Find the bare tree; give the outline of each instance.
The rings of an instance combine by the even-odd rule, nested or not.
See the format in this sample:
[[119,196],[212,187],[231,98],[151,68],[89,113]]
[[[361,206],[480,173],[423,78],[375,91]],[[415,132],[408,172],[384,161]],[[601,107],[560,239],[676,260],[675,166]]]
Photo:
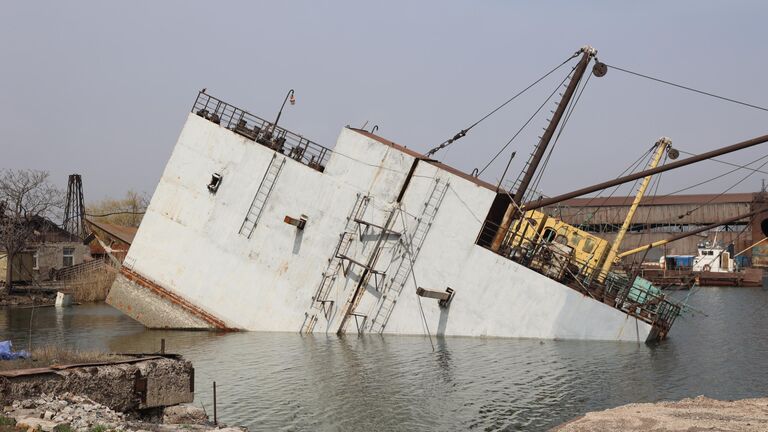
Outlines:
[[62,207],[63,194],[50,183],[48,172],[32,170],[5,170],[0,172],[0,250],[4,251],[7,261],[5,293],[0,289],[0,295],[10,293],[12,286],[12,273],[14,257],[25,249],[36,235],[35,228],[40,220],[53,216],[54,212]]
[[138,227],[149,203],[149,199],[146,194],[142,194],[129,190],[123,199],[106,198],[87,206],[87,214],[92,220],[125,226]]

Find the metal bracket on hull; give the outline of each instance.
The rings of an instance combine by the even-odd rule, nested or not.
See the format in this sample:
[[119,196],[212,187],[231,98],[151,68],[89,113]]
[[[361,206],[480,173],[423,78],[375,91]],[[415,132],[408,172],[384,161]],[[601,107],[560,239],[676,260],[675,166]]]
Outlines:
[[430,290],[425,289],[421,287],[417,287],[416,294],[421,297],[437,299],[438,303],[441,308],[447,308],[450,304],[454,297],[455,292],[451,287],[447,288],[445,292],[436,291]]

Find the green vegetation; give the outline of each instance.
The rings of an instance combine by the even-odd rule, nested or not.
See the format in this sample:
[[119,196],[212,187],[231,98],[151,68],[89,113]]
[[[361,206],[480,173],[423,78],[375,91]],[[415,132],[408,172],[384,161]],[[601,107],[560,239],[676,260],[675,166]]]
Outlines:
[[0,432],[20,432],[19,428],[16,427],[16,423],[15,419],[5,417],[0,414]]
[[105,432],[109,429],[105,426],[103,425],[97,425],[88,430],[88,432]]
[[75,430],[68,424],[64,424],[54,427],[53,432],[75,432]]

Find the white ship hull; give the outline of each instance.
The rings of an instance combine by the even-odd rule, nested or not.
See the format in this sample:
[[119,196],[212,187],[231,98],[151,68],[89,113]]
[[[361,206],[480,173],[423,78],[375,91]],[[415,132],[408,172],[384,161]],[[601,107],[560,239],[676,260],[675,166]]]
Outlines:
[[[107,302],[151,328],[201,328],[326,333],[351,332],[627,341],[642,342],[653,336],[652,325],[475,244],[478,234],[496,193],[489,185],[438,163],[419,159],[417,154],[362,131],[344,128],[323,171],[255,142],[193,113],[187,120]],[[440,292],[449,287],[456,292],[448,307],[441,307],[436,300],[415,295],[417,286]],[[206,186],[215,172],[223,177],[215,194]],[[285,217],[307,220],[303,230],[285,222]],[[339,253],[339,242],[346,231],[348,242]],[[263,200],[257,196],[266,186],[270,189]],[[325,274],[325,289],[320,289]]]

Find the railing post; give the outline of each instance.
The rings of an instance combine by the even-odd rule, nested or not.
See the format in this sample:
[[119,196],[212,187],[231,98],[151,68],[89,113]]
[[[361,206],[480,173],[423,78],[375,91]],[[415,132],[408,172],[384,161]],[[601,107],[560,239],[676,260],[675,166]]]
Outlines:
[[200,96],[202,93],[203,92],[198,92],[198,94],[194,103],[191,111],[194,113],[200,98]]
[[[235,107],[232,106],[232,112],[229,118],[229,120],[227,124],[227,129],[229,129],[231,128],[231,124],[234,118],[235,114]],[[229,105],[227,104],[227,106],[231,106]],[[225,106],[225,110],[226,112],[226,108]]]

